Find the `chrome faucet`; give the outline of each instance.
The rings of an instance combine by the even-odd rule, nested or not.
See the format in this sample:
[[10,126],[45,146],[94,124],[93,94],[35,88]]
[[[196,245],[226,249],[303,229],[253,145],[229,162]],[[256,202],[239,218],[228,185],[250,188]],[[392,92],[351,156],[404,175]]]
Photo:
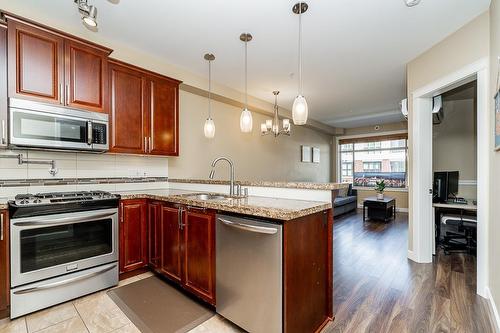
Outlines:
[[215,159],[212,163],[212,169],[209,175],[209,179],[213,179],[215,172],[215,168],[217,163],[222,160],[227,161],[230,166],[230,190],[229,194],[232,198],[233,197],[235,196],[234,189],[234,174],[235,174],[233,161],[228,158],[224,157],[220,157]]

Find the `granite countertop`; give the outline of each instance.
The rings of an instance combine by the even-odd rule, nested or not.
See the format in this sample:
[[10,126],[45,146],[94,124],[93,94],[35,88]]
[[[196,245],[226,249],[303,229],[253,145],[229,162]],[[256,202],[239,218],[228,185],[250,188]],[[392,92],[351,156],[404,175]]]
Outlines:
[[[151,189],[152,190],[129,191],[119,191],[114,192],[121,195],[122,199],[151,199],[212,209],[248,215],[285,221],[294,219],[332,208],[331,203],[312,201],[288,199],[253,196],[237,199],[233,198],[222,200],[200,200],[189,196],[194,194],[207,192],[170,189],[157,190]],[[0,197],[0,209],[8,209],[7,201],[13,199],[8,197]]]
[[[235,181],[235,183],[244,186],[272,187],[281,188],[305,189],[318,190],[336,190],[348,187],[348,184],[342,183],[327,183],[305,182],[298,182],[264,181]],[[195,179],[173,179],[169,178],[168,181],[170,183],[185,183],[208,184],[225,185],[229,185],[229,181],[225,180],[217,180]]]
[[309,215],[332,208],[331,203],[312,201],[287,199],[252,196],[238,199],[214,200],[200,200],[189,196],[191,195],[206,192],[169,189],[167,190],[151,190],[120,192],[122,199],[138,199],[145,198],[212,209],[260,217],[286,221]]

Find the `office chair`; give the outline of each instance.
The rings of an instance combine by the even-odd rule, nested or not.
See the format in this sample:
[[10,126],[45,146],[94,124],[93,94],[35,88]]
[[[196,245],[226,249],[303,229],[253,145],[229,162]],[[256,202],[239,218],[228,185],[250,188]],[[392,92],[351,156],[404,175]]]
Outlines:
[[443,238],[441,246],[447,255],[451,252],[465,252],[470,254],[475,253],[477,246],[476,238],[477,224],[477,219],[475,216],[457,215],[447,214],[441,216],[441,223],[444,225],[456,227],[458,232],[453,232],[447,231]]

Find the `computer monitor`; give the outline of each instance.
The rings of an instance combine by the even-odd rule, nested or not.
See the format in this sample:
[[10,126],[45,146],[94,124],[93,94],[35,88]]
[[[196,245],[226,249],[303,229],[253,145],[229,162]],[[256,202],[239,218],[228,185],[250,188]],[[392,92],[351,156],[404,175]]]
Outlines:
[[433,202],[445,202],[451,197],[455,197],[458,192],[459,171],[446,171],[444,172],[434,172],[433,191]]
[[448,172],[448,187],[447,194],[448,198],[451,197],[455,198],[458,193],[459,179],[459,172],[457,171],[452,171]]

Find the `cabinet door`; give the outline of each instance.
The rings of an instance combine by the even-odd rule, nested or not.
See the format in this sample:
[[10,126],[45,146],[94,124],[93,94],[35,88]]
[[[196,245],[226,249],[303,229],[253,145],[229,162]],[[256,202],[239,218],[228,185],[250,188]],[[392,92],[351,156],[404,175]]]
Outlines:
[[64,59],[64,41],[62,37],[55,35],[43,30],[11,20],[8,20],[8,52],[9,74],[9,96],[33,99],[45,102],[58,104],[63,103]]
[[161,263],[161,213],[162,213],[161,209],[162,207],[160,202],[152,202],[148,204],[148,241],[149,251],[148,255],[149,259],[149,265],[152,269],[156,270],[160,269]]
[[125,200],[120,203],[121,218],[120,229],[120,272],[128,272],[143,267],[147,265],[147,204],[146,200]]
[[184,262],[183,281],[185,288],[215,306],[215,213],[194,208],[191,208],[186,211],[184,219],[185,220],[183,246]]
[[108,90],[108,86],[107,53],[90,46],[70,40],[65,40],[65,58],[66,62],[65,69],[65,73],[66,105],[86,110],[101,112],[107,112],[105,107],[107,102]]
[[7,114],[8,110],[7,105],[7,27],[3,25],[0,25],[0,147],[4,147],[7,146]]
[[150,79],[151,99],[149,124],[149,132],[150,142],[149,153],[154,155],[179,156],[179,134],[178,129],[179,125],[178,114],[178,83],[164,78],[155,77]]
[[179,215],[179,209],[164,205],[162,206],[161,229],[162,237],[161,260],[161,273],[174,281],[181,282],[181,237]]
[[0,211],[0,278],[0,318],[7,317],[10,298],[9,290],[10,286],[9,283],[10,279],[9,268],[9,230],[8,215],[8,211]]
[[147,92],[148,88],[143,73],[139,72],[112,62],[109,66],[109,75],[111,95],[110,120],[111,133],[110,138],[110,151],[114,152],[143,154],[146,153],[146,135],[145,130],[147,130],[145,123],[149,114],[149,97]]

